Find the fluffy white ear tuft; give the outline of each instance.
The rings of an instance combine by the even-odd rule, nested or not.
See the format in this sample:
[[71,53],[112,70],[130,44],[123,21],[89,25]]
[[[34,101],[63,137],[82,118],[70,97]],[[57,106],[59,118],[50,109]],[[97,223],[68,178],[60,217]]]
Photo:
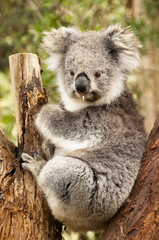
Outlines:
[[109,52],[112,57],[115,57],[118,61],[122,69],[128,71],[135,69],[139,64],[139,48],[141,48],[141,46],[138,41],[136,37],[133,33],[129,27],[121,29],[120,25],[113,25],[115,26],[111,26],[106,30],[105,35],[105,40],[106,46]]
[[55,70],[57,69],[69,45],[78,38],[79,34],[80,31],[77,30],[73,28],[68,28],[62,27],[59,29],[54,29],[54,28],[49,32],[44,32],[45,35],[42,42],[41,47],[45,49],[45,50],[50,56],[46,62],[47,62],[48,66],[49,69],[54,71]]
[[44,35],[43,41],[41,45],[41,47],[45,49],[45,51],[49,54],[51,54],[55,52],[63,52],[65,47],[65,39],[64,39],[61,31],[54,29],[53,29],[49,32],[44,32],[45,36]]

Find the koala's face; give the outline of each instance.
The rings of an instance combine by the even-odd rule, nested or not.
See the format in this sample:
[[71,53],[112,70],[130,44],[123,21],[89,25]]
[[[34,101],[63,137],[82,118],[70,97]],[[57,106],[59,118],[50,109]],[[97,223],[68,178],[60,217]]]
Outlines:
[[63,64],[63,79],[64,79],[63,83],[65,86],[66,92],[73,98],[79,99],[83,100],[87,102],[94,102],[98,100],[104,96],[109,92],[114,76],[117,70],[116,62],[115,64],[116,59],[112,59],[111,55],[102,42],[102,37],[97,33],[95,36],[93,32],[92,37],[89,33],[89,37],[87,34],[79,38],[74,44],[70,45],[66,53]]
[[48,62],[50,69],[58,71],[58,84],[62,99],[64,103],[69,104],[74,101],[74,104],[79,104],[81,101],[82,107],[95,104],[98,105],[110,103],[120,96],[125,86],[125,74],[130,70],[137,66],[139,57],[138,52],[138,48],[139,46],[135,37],[128,29],[122,29],[118,26],[111,26],[104,32],[89,32],[85,33],[72,29],[62,28],[58,30],[53,29],[51,33],[46,33],[47,35],[44,39],[43,46],[50,55]]

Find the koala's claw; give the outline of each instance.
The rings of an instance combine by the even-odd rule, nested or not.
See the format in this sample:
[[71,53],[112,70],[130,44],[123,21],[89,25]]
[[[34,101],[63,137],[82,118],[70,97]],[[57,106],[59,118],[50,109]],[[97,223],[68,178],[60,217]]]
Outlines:
[[33,159],[37,161],[41,160],[45,160],[34,150],[30,150],[30,151],[32,158],[35,158]]
[[28,170],[35,176],[37,177],[39,175],[41,168],[45,165],[46,161],[37,153],[35,151],[31,150],[32,156],[29,155],[25,153],[22,153],[21,157],[23,161],[21,165],[23,169]]
[[36,156],[37,152],[36,151],[31,149],[30,152],[32,156],[33,158],[35,154]]

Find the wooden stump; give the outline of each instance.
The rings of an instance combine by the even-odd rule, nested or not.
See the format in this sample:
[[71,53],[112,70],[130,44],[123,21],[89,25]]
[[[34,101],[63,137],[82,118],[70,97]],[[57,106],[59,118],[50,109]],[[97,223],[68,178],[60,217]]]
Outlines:
[[0,193],[0,240],[11,240],[15,239],[22,240],[26,239],[29,240],[61,240],[61,229],[62,225],[54,219],[49,209],[42,193],[39,189],[33,178],[29,172],[24,172],[20,167],[20,158],[22,151],[29,153],[31,149],[38,151],[39,153],[43,155],[41,148],[42,138],[38,133],[34,125],[34,119],[41,106],[47,102],[47,97],[44,89],[42,85],[41,76],[40,59],[34,54],[29,53],[25,54],[16,54],[9,57],[12,84],[16,116],[16,120],[18,140],[18,147],[14,146],[14,144],[10,142],[2,131],[0,131],[0,178],[1,182]]

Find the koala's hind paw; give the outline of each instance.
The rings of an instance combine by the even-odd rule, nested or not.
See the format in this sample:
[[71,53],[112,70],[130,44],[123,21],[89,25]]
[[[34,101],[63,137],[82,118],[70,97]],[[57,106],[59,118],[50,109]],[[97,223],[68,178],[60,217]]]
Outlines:
[[32,155],[32,156],[29,155],[25,153],[22,153],[21,157],[23,161],[21,165],[23,169],[29,170],[36,178],[39,175],[41,168],[45,165],[46,161],[36,152],[32,150],[30,151]]

